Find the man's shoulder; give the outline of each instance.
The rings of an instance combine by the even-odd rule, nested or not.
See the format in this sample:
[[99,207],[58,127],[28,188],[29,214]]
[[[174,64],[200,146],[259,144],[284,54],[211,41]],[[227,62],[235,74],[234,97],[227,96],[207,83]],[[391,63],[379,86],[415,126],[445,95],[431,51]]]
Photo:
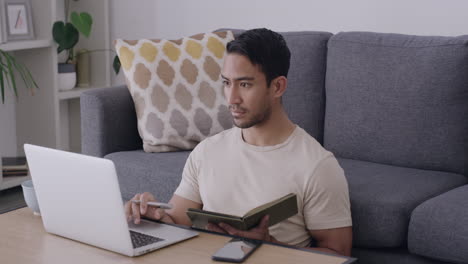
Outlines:
[[300,146],[303,151],[308,152],[308,153],[313,152],[318,155],[326,155],[329,153],[316,139],[303,129],[302,128],[298,126],[297,129],[297,139],[295,143],[296,144]]
[[297,126],[297,131],[299,138],[309,144],[313,144],[314,146],[318,144],[319,145],[321,144],[311,135],[301,127],[298,124]]
[[289,158],[293,159],[298,168],[304,168],[309,171],[313,171],[322,163],[329,158],[336,159],[333,153],[326,149],[312,136],[304,130],[302,128],[298,127],[299,130],[296,136],[295,143],[291,146],[295,153]]

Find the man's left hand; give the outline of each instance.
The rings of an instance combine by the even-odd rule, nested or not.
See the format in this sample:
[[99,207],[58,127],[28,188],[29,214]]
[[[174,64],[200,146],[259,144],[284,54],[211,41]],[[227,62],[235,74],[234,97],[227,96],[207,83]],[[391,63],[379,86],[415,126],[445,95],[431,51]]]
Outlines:
[[247,231],[243,231],[235,228],[225,223],[221,223],[217,224],[209,223],[206,228],[211,231],[222,233],[227,233],[231,235],[243,237],[251,239],[261,240],[269,242],[276,242],[276,239],[270,236],[268,228],[269,224],[269,215],[267,215],[262,218],[261,223]]

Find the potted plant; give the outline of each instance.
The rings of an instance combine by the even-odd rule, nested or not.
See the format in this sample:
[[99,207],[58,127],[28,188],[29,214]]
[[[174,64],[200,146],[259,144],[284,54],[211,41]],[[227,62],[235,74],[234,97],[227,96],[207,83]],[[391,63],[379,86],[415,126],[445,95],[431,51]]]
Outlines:
[[[92,16],[86,12],[76,13],[78,12],[72,12],[70,16],[70,21],[68,20],[69,8],[69,0],[65,0],[65,21],[56,21],[53,25],[52,33],[54,41],[58,44],[57,51],[59,54],[63,51],[67,51],[67,57],[65,62],[58,65],[59,79],[59,86],[61,90],[68,90],[73,88],[76,86],[77,76],[76,72],[77,64],[80,60],[77,61],[77,57],[81,56],[84,57],[81,61],[87,63],[89,58],[87,57],[88,53],[96,51],[106,51],[109,49],[91,50],[93,51],[85,50],[81,50],[77,53],[74,52],[74,48],[79,40],[80,33],[87,38],[90,36],[93,22]],[[118,74],[121,65],[118,56],[115,56],[113,62],[113,68],[116,74]],[[84,67],[79,67],[82,71],[89,70],[88,65],[80,65]],[[89,78],[87,73],[81,72],[80,75]]]
[[65,62],[58,65],[59,81],[59,88],[62,90],[68,90],[74,88],[76,84],[76,60],[74,50],[75,45],[78,43],[80,33],[84,36],[88,38],[91,32],[91,28],[93,21],[91,15],[86,12],[77,13],[72,11],[69,22],[69,0],[65,0],[65,21],[57,21],[53,24],[52,33],[54,41],[58,44],[57,51],[59,54],[63,51],[67,51],[67,57]]
[[15,73],[18,73],[27,88],[30,90],[31,94],[34,94],[34,89],[38,87],[31,74],[25,65],[19,62],[10,54],[0,49],[0,92],[2,101],[2,105],[5,100],[5,86],[9,84],[14,93],[16,97],[18,96],[16,82]]

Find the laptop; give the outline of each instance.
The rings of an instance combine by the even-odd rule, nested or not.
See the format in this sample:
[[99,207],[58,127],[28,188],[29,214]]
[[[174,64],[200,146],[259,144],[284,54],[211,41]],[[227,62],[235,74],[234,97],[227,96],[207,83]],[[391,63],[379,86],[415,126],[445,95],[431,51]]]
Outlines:
[[40,210],[44,227],[47,232],[105,249],[129,256],[137,256],[193,237],[199,235],[195,231],[170,225],[144,220],[138,225],[127,222],[115,167],[111,160],[47,148],[33,145],[25,144],[24,147]]

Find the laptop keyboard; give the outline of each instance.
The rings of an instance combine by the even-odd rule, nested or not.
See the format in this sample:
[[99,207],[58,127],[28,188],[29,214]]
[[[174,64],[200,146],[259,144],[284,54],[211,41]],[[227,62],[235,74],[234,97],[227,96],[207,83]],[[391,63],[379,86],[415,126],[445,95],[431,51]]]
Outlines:
[[133,248],[138,248],[154,243],[162,241],[164,241],[164,239],[157,237],[152,236],[144,234],[130,230],[131,240],[132,240]]

